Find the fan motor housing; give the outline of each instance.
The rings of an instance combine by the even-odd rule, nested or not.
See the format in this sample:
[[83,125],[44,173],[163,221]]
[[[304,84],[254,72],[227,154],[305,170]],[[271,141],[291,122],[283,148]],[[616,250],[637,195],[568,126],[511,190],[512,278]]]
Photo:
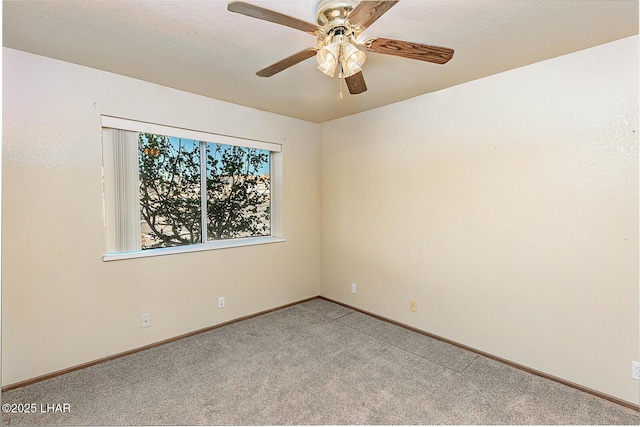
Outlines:
[[316,20],[318,25],[327,29],[337,26],[344,26],[344,23],[348,15],[358,3],[358,0],[319,0],[317,7],[317,11]]

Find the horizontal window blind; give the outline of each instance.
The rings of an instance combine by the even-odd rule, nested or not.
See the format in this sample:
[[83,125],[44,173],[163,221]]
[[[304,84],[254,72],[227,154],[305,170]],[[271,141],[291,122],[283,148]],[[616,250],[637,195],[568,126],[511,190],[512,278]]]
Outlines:
[[102,115],[102,128],[108,128],[125,130],[144,133],[150,133],[191,139],[198,141],[204,141],[228,145],[239,146],[267,150],[271,152],[281,152],[281,144],[263,141],[241,138],[194,130],[174,127],[108,116]]

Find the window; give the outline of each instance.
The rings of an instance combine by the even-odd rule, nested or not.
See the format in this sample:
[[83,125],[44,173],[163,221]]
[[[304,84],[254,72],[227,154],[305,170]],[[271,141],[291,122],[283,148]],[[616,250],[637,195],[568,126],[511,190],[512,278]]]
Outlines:
[[107,249],[106,260],[282,241],[277,236],[279,219],[280,145],[259,141],[248,140],[103,116],[103,138]]

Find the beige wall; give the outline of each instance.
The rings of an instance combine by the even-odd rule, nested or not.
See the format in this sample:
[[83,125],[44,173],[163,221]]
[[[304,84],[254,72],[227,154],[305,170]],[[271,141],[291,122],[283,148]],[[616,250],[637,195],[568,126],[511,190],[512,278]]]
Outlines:
[[[637,404],[640,384],[630,379],[630,360],[639,360],[638,225],[638,41],[637,36],[321,125],[311,124],[13,50],[3,48],[2,384],[6,385],[311,296],[318,293]],[[283,143],[285,243],[105,263],[101,259],[105,247],[102,202],[100,124],[102,114]],[[152,327],[141,330],[139,314],[152,313]],[[215,309],[217,297],[226,296],[227,308]],[[418,301],[418,313],[408,312],[410,298]],[[348,292],[351,282],[358,284],[358,294]]]
[[[640,383],[631,379],[631,360],[640,360],[638,269],[638,39],[636,36],[321,125],[321,294],[587,387],[638,404]],[[417,300],[418,313],[409,312],[409,299]],[[357,283],[357,294],[350,293],[351,282]]]
[[[124,351],[319,294],[319,125],[242,107],[124,77],[3,48],[2,359],[2,385],[6,385]],[[281,143],[283,147],[284,177],[284,243],[122,261],[102,262],[105,246],[102,193],[101,114]],[[152,326],[141,330],[139,315],[150,312]],[[226,308],[216,309],[217,296],[226,296]]]

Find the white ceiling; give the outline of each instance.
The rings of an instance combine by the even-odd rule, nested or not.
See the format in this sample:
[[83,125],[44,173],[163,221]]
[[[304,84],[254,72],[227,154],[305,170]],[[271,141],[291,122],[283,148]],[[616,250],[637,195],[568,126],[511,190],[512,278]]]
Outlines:
[[[4,0],[3,5],[3,45],[12,48],[116,73],[242,105],[315,122],[321,122],[363,111],[586,48],[638,34],[638,0],[402,0],[364,32],[362,37],[378,36],[453,48],[456,54],[448,64],[440,65],[369,52],[363,70],[369,91],[355,96],[349,95],[345,87],[345,99],[339,100],[339,82],[317,71],[315,59],[311,58],[269,78],[257,77],[256,71],[305,48],[316,46],[314,37],[298,30],[226,11],[227,1],[93,0],[20,1]],[[315,24],[315,0],[248,0],[247,1]]]

